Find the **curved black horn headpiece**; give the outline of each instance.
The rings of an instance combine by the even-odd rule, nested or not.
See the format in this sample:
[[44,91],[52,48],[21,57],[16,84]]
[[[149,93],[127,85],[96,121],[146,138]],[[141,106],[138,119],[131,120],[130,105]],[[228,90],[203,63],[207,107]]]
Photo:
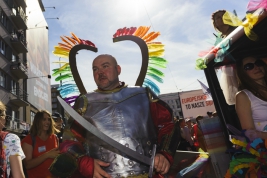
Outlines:
[[128,35],[124,35],[126,36],[122,36],[113,38],[113,41],[114,43],[117,42],[128,40],[135,42],[140,47],[142,56],[142,64],[139,75],[135,84],[135,86],[142,86],[143,83],[145,78],[148,66],[148,62],[149,58],[148,48],[146,42],[142,39],[136,36]]
[[86,49],[95,52],[96,52],[99,50],[96,48],[88,45],[80,44],[75,46],[70,50],[69,55],[69,63],[71,71],[73,75],[74,80],[81,94],[86,94],[87,92],[84,86],[78,71],[77,69],[76,56],[77,52],[80,50]]

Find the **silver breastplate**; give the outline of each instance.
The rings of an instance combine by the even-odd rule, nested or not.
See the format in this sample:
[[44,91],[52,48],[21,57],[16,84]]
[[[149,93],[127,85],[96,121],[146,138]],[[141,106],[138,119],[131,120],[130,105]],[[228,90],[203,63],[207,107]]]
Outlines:
[[[153,122],[151,118],[149,99],[145,88],[133,87],[135,88],[124,88],[118,92],[107,94],[102,94],[94,92],[86,95],[88,102],[88,106],[84,118],[88,120],[96,126],[100,130],[111,138],[137,152],[146,156],[151,156],[152,145],[156,143],[156,134]],[[143,174],[148,172],[148,166],[136,162],[122,155],[117,154],[107,149],[100,143],[94,142],[94,137],[88,134],[87,137],[87,150],[89,155],[94,158],[110,163],[110,166],[103,169],[114,177],[124,177]]]

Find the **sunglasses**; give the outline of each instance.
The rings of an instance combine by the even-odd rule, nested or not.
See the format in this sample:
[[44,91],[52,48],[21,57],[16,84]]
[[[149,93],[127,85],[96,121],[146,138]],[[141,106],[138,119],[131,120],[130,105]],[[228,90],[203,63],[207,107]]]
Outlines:
[[61,120],[61,118],[53,118],[54,122],[57,122]]
[[261,67],[264,66],[264,62],[261,60],[257,60],[253,63],[248,63],[243,66],[244,68],[244,70],[249,71],[247,70],[252,70],[256,64],[257,67]]

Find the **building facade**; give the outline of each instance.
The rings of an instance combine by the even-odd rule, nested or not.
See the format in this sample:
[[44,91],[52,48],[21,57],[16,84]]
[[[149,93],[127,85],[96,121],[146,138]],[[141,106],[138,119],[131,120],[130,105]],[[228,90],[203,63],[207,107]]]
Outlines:
[[28,100],[28,95],[26,90],[27,86],[26,82],[28,77],[27,62],[27,54],[28,50],[27,45],[26,36],[25,36],[27,28],[26,8],[26,4],[24,0],[0,0],[0,14],[1,12],[0,21],[0,87],[0,98],[2,102],[6,105],[7,109],[6,113],[10,116],[10,120],[7,120],[7,128],[19,133],[20,129],[26,129],[26,107],[29,105]]
[[158,96],[159,98],[168,104],[173,111],[173,116],[177,118],[179,118],[183,117],[182,110],[181,111],[181,106],[178,92],[174,92],[176,93],[172,93],[162,94]]
[[[31,52],[35,50],[31,45],[36,43],[39,39],[30,37],[31,35],[30,31],[33,30],[32,25],[28,22],[33,21],[31,17],[36,16],[36,14],[29,15],[28,8],[33,8],[39,13],[37,17],[40,18],[40,12],[41,14],[41,19],[47,24],[43,15],[44,8],[41,0],[38,1],[34,0],[27,0],[27,4],[24,0],[0,0],[0,67],[0,100],[6,105],[7,109],[6,113],[11,117],[6,122],[6,128],[11,132],[20,133],[24,130],[28,130],[36,112],[40,108],[30,99],[35,93],[31,88],[29,82],[35,78],[41,77],[38,75],[31,75],[30,67],[30,62],[37,59],[41,60],[48,59],[49,64],[49,58],[39,57],[38,58],[34,57],[30,58]],[[39,32],[45,39],[48,35],[48,28]],[[51,110],[50,94],[48,97],[49,106],[45,108]],[[49,89],[48,93],[51,93],[50,90],[50,81],[45,83]],[[48,50],[43,50],[41,53],[46,53],[48,57]],[[35,1],[34,8],[32,5],[32,1]],[[48,37],[47,39],[47,49],[48,49]],[[37,65],[36,70],[40,70]],[[50,71],[49,67],[45,70]]]
[[60,94],[58,90],[57,90],[60,85],[58,84],[53,84],[55,85],[51,85],[51,95],[52,113],[57,112],[61,114],[63,117],[64,115],[64,111],[57,98],[57,96],[60,96]]
[[28,100],[31,105],[29,113],[36,112],[35,108],[41,110],[46,110],[52,113],[51,104],[51,84],[50,80],[51,76],[49,75],[50,71],[49,49],[48,46],[48,26],[43,14],[44,8],[41,0],[27,0],[27,10],[26,8],[27,16],[27,20],[28,28],[27,32],[28,50],[27,56],[28,70],[27,91],[29,95],[28,96]]

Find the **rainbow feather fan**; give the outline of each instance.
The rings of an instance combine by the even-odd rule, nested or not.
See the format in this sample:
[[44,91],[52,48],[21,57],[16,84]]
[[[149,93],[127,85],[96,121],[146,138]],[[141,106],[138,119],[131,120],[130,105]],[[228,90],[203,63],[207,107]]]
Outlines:
[[146,75],[142,86],[144,87],[148,87],[157,95],[161,94],[160,93],[160,89],[159,88],[154,81],[156,81],[160,83],[164,83],[163,82],[164,73],[158,69],[161,68],[166,68],[167,62],[167,60],[163,58],[165,50],[164,48],[164,44],[160,43],[162,42],[157,42],[153,41],[160,35],[160,32],[148,32],[150,28],[151,27],[145,26],[141,26],[137,28],[135,27],[127,28],[125,27],[117,30],[117,31],[113,36],[114,38],[127,35],[132,35],[140,38],[145,41],[146,45],[147,43],[149,58],[148,65]]
[[[53,72],[52,76],[56,77],[55,80],[63,84],[58,88],[58,89],[62,98],[68,103],[71,104],[73,103],[80,93],[78,88],[73,79],[73,75],[71,72],[70,66],[68,61],[64,61],[61,60],[53,62],[54,63],[60,64],[61,67],[52,70]],[[71,33],[72,37],[66,36],[60,37],[62,41],[62,42],[58,43],[58,46],[55,46],[54,49],[53,54],[56,56],[64,58],[68,60],[70,50],[76,45],[81,44],[88,45],[94,47],[96,46],[90,41],[81,39],[77,37],[74,33]]]
[[[148,32],[151,27],[141,26],[137,28],[135,27],[119,29],[113,36],[114,38],[122,36],[132,36],[140,38],[146,44],[147,48],[145,48],[146,54],[143,59],[146,63],[143,71],[141,76],[136,85],[140,86],[149,87],[155,94],[159,95],[160,91],[159,87],[157,86],[155,82],[163,83],[164,73],[158,68],[166,68],[167,61],[163,58],[165,49],[163,43],[153,41],[161,34],[158,32]],[[74,80],[75,76],[71,72],[70,63],[66,59],[65,61],[59,60],[59,61],[52,62],[60,64],[60,68],[53,69],[53,76],[57,78],[55,80],[63,84],[58,88],[58,89],[62,98],[69,104],[73,103],[80,93],[81,89],[76,85]],[[56,46],[55,47],[53,52],[56,56],[64,58],[69,59],[70,52],[73,47],[81,44],[90,46],[96,48],[94,44],[91,41],[79,39],[75,34],[71,33],[72,37],[65,36],[59,38],[63,41]]]

